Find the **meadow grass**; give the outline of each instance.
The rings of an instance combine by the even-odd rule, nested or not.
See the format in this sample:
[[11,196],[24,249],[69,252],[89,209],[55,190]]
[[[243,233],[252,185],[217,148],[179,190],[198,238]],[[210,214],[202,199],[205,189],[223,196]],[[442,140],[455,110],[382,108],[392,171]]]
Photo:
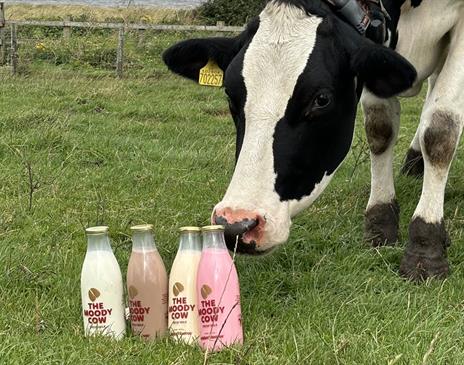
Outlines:
[[104,7],[80,5],[42,5],[20,4],[7,4],[6,9],[6,20],[67,20],[97,22],[108,22],[147,23],[151,24],[170,23],[184,24],[193,22],[195,13],[192,10],[184,9],[145,7],[132,6],[128,7]]
[[[86,248],[84,226],[108,224],[115,254],[125,275],[131,248],[129,229],[130,225],[147,222],[155,225],[157,245],[169,269],[174,258],[178,241],[178,226],[208,224],[212,207],[220,200],[227,187],[233,171],[235,133],[222,90],[201,87],[168,73],[159,58],[160,50],[175,40],[166,34],[144,53],[143,67],[129,67],[123,80],[116,79],[112,70],[88,65],[50,64],[48,60],[30,62],[27,73],[13,78],[6,67],[0,69],[0,364],[202,364],[205,356],[199,349],[173,344],[168,338],[148,344],[130,336],[120,342],[99,338],[83,338],[79,281],[80,271]],[[208,364],[458,364],[464,363],[464,255],[461,251],[464,239],[462,143],[451,173],[446,198],[446,222],[453,244],[448,252],[453,271],[449,279],[416,285],[399,278],[398,268],[407,238],[407,226],[419,198],[422,182],[399,175],[402,160],[415,131],[423,99],[423,94],[403,102],[402,127],[396,153],[395,172],[401,212],[402,240],[395,248],[369,249],[363,242],[363,213],[369,195],[369,164],[364,132],[359,118],[351,152],[325,192],[315,204],[295,219],[289,241],[274,253],[262,258],[237,257],[237,266],[240,278],[245,339],[244,347],[231,349],[208,356]]]

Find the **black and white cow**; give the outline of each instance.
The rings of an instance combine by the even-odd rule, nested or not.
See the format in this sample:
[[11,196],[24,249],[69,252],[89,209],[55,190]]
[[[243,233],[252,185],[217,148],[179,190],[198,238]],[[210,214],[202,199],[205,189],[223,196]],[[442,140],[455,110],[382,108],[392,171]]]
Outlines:
[[193,39],[179,43],[165,52],[164,61],[173,72],[197,81],[200,70],[211,58],[225,71],[225,87],[237,133],[235,171],[223,200],[214,208],[213,221],[226,226],[226,236],[229,248],[233,248],[239,235],[238,251],[250,254],[262,254],[287,241],[292,218],[313,203],[325,188],[348,153],[352,141],[357,105],[363,88],[361,100],[365,117],[365,127],[370,148],[372,164],[371,192],[365,216],[365,232],[367,240],[374,246],[394,243],[398,237],[399,206],[396,200],[393,177],[393,148],[397,139],[400,119],[400,105],[395,95],[406,91],[405,96],[417,95],[423,82],[429,78],[429,93],[422,113],[419,127],[407,156],[404,169],[409,174],[424,173],[423,192],[409,227],[409,241],[400,269],[402,275],[414,280],[446,276],[449,270],[446,255],[449,239],[444,226],[443,214],[444,194],[449,169],[461,134],[464,121],[464,0],[384,0],[383,5],[390,15],[388,44],[395,51],[370,41],[341,19],[324,0],[273,0],[268,2],[258,19],[251,22],[242,34],[234,38]]

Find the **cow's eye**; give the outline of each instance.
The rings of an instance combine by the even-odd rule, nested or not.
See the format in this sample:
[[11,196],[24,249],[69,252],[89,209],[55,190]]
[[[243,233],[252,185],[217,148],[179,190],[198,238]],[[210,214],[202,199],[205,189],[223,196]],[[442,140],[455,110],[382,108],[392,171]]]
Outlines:
[[322,109],[328,106],[331,102],[331,98],[329,94],[325,93],[320,93],[322,94],[317,95],[313,103],[313,111]]

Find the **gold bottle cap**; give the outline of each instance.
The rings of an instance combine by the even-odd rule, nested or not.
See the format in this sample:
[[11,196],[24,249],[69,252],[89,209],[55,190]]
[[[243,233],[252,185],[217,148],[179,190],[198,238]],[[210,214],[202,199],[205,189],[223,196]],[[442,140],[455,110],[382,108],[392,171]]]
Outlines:
[[206,226],[201,229],[204,232],[223,232],[225,229],[225,227],[221,225],[209,225],[211,226]]
[[201,232],[201,228],[200,227],[192,226],[185,226],[187,227],[182,227],[178,230],[181,232]]
[[85,230],[86,234],[89,235],[96,235],[107,234],[109,230],[109,227],[107,226],[98,226],[94,227],[90,227]]
[[145,224],[143,225],[139,225],[133,226],[129,229],[134,232],[142,232],[153,231],[154,226],[151,224]]

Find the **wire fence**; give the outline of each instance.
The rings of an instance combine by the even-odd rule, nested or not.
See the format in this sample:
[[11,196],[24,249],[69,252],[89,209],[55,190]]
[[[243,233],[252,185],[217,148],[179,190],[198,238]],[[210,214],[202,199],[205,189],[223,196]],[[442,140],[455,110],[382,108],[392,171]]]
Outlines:
[[7,21],[0,29],[0,66],[10,67],[13,75],[31,72],[31,66],[37,63],[43,62],[55,65],[69,65],[73,67],[87,67],[113,71],[118,77],[122,77],[127,72],[145,69],[153,69],[159,65],[162,52],[174,42],[185,38],[220,35],[233,35],[241,31],[243,27],[229,27],[220,22],[215,26],[151,24],[107,23],[60,21]]

